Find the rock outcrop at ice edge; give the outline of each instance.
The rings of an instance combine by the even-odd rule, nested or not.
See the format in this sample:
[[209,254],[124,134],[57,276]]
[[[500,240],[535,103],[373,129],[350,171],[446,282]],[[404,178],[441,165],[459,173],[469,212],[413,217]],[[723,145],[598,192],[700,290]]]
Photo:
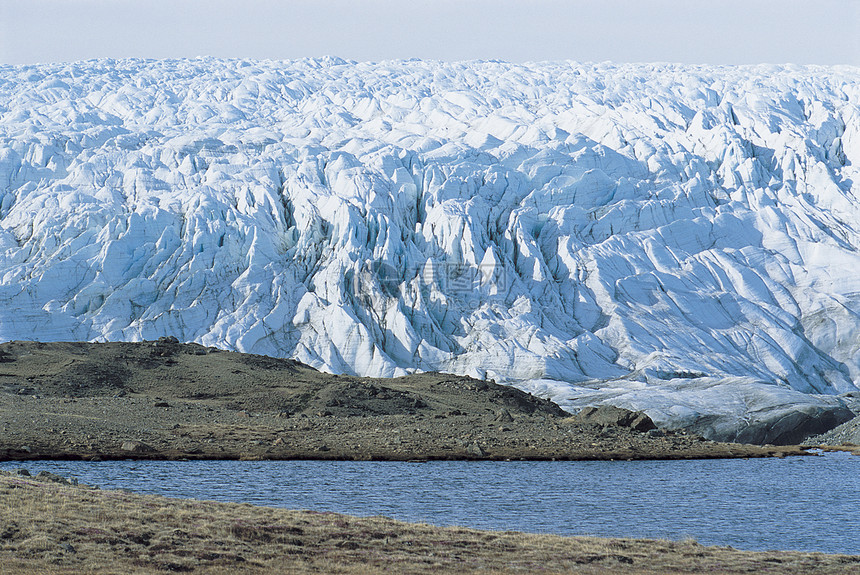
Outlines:
[[292,357],[324,370],[380,376],[435,370],[492,378],[551,398],[569,410],[602,403],[645,412],[661,427],[690,427],[715,439],[792,440],[849,415],[839,394],[855,390],[860,371],[860,200],[860,72],[854,68],[540,64],[399,62],[360,64],[331,59],[288,62],[108,60],[0,69],[0,340],[144,340],[166,335],[242,351]]

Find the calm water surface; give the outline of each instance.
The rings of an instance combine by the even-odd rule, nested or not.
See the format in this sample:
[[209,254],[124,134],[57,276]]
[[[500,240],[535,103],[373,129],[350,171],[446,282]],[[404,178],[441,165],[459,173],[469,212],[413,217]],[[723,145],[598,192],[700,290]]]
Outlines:
[[76,478],[82,483],[175,497],[244,502],[263,505],[364,515],[383,515],[403,520],[501,530],[676,539],[694,537],[701,543],[755,550],[786,549],[860,554],[860,457],[837,453],[816,457],[744,460],[594,462],[335,462],[313,461],[244,462],[228,461],[151,462],[124,461],[96,462],[47,461],[0,464],[6,470],[25,466],[32,472],[46,470]]

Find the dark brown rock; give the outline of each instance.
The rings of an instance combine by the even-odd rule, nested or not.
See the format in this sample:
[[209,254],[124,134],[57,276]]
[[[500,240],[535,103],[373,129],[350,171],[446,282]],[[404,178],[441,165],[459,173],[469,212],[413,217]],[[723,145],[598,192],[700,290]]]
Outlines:
[[614,426],[631,428],[637,431],[644,432],[656,428],[656,426],[650,418],[642,412],[637,412],[609,405],[602,405],[597,407],[587,407],[582,410],[575,416],[575,420],[580,423],[587,424],[594,424],[606,426]]
[[120,449],[125,452],[140,454],[143,453],[150,453],[155,451],[152,447],[143,443],[139,441],[124,441],[121,446]]

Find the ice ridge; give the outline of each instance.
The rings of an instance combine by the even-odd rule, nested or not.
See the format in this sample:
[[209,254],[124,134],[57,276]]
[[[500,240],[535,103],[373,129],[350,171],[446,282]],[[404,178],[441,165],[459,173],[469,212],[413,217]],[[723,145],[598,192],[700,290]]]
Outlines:
[[517,65],[499,62],[440,63],[417,61],[358,63],[329,58],[284,62],[200,60],[98,60],[60,65],[0,66],[0,340],[145,340],[165,335],[241,351],[290,357],[331,372],[385,377],[428,369],[491,378],[550,397],[568,409],[604,402],[646,411],[661,425],[694,428],[713,437],[772,440],[774,423],[802,415],[844,417],[842,394],[856,392],[860,370],[860,70],[836,67],[726,67],[552,63]]

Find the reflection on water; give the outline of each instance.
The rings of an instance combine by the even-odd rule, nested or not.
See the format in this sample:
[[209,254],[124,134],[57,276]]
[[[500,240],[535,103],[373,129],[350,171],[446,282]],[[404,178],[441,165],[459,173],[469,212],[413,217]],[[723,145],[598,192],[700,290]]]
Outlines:
[[351,462],[299,461],[75,462],[53,461],[0,464],[2,470],[26,466],[32,472],[47,470],[105,488],[120,488],[175,497],[247,502],[260,505],[342,512],[357,515],[379,515],[440,525],[460,525],[486,529],[676,539],[691,537],[706,545],[728,545],[743,549],[787,549],[860,554],[860,540],[857,536],[860,510],[860,457],[837,453],[819,457],[742,460],[594,462]]

